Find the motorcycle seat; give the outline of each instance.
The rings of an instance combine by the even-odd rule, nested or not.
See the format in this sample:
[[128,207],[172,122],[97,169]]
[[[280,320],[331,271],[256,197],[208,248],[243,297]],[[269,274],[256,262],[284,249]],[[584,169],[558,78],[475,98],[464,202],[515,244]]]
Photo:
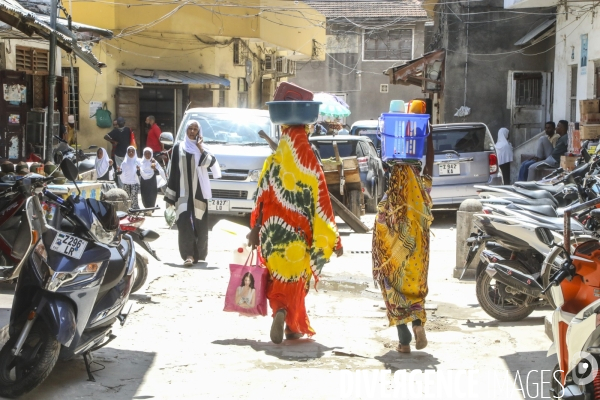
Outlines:
[[549,199],[553,201],[557,204],[556,200],[552,195],[552,194],[547,191],[543,190],[529,190],[520,188],[516,188],[515,192],[530,198],[537,199]]
[[533,212],[532,213],[543,215],[550,217],[557,218],[558,216],[556,211],[554,207],[547,205],[522,205],[512,204],[506,207],[512,209],[520,209]]
[[[540,227],[546,227],[552,230],[558,231],[562,232],[564,228],[564,219],[557,217],[551,217],[543,215],[533,213],[529,211],[523,210],[514,210],[514,211],[532,219],[536,220]],[[578,222],[572,219],[571,222],[571,231],[583,231],[584,227]]]
[[529,190],[544,190],[554,195],[560,193],[564,188],[564,184],[559,184],[555,186],[547,184],[540,184],[536,182],[524,181],[522,182],[515,182],[514,186],[521,188]]
[[528,205],[535,206],[533,205],[539,206],[546,205],[554,207],[555,206],[555,202],[549,199],[528,199],[514,198],[510,198],[510,201],[515,204],[519,204]]

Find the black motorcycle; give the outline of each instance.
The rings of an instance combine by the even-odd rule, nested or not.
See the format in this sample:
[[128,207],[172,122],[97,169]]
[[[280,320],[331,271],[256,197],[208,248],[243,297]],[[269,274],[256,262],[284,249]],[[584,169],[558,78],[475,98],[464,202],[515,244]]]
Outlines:
[[[119,221],[112,205],[100,201],[73,196],[64,200],[44,188],[43,197],[56,206],[59,211],[49,216],[44,213],[38,196],[31,196],[25,206],[29,228],[21,230],[19,240],[29,245],[21,262],[19,275],[10,316],[9,339],[0,351],[0,396],[17,397],[32,390],[46,379],[59,359],[69,359],[79,355],[83,356],[90,381],[94,380],[90,367],[90,353],[113,341],[112,326],[117,321],[124,323],[128,314],[123,312],[132,288],[135,259],[134,242],[128,234],[119,234]],[[67,179],[74,182],[79,171],[70,160],[63,160],[61,167]]]

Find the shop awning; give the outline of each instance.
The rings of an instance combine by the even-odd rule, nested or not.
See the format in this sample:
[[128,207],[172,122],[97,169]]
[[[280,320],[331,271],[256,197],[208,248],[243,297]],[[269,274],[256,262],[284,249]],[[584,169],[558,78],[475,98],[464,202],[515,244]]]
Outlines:
[[224,78],[209,74],[203,73],[194,73],[183,71],[151,70],[139,69],[134,70],[118,70],[119,73],[142,84],[176,85],[188,84],[197,85],[218,85],[229,88],[230,86],[230,81]]
[[[0,21],[1,21],[24,33],[29,36],[37,35],[47,40],[53,31],[49,24],[40,19],[38,15],[24,8],[16,0],[0,0]],[[89,49],[83,49],[72,34],[61,33],[62,29],[56,29],[56,40],[59,47],[69,53],[73,53],[83,61],[89,65],[98,72],[101,72],[100,68],[105,67],[105,64],[100,62]]]
[[[435,87],[440,84],[443,68],[445,56],[445,49],[440,49],[426,54],[419,58],[414,59],[402,65],[387,69],[383,73],[389,76],[390,84],[397,84],[423,86],[424,82],[434,84]],[[438,91],[440,90],[429,89],[429,91]],[[428,72],[429,76],[425,76]]]
[[556,18],[552,18],[545,21],[533,29],[515,43],[515,46],[521,46],[538,43],[546,38],[555,34],[556,26]]

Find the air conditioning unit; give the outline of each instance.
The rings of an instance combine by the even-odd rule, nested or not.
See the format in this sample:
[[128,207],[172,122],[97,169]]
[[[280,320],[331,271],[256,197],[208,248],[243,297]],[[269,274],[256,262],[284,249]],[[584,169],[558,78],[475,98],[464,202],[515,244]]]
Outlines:
[[296,74],[296,61],[288,60],[287,74],[294,75]]
[[284,57],[277,57],[276,60],[276,71],[280,73],[287,73],[288,63],[287,64],[287,59]]
[[267,71],[274,71],[275,69],[275,56],[271,54],[266,54],[265,57],[264,70]]

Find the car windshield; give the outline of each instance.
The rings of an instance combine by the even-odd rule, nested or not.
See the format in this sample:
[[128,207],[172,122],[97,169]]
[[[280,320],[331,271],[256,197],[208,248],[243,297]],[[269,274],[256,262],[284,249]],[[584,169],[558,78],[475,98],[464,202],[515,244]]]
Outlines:
[[[340,157],[349,157],[357,155],[356,149],[357,141],[336,141]],[[332,142],[330,141],[312,141],[311,143],[315,145],[318,149],[321,157],[323,159],[335,158],[335,155]]]
[[446,128],[438,130],[433,129],[433,141],[435,154],[440,154],[445,151],[452,150],[461,153],[467,153],[488,151],[493,149],[492,144],[486,134],[486,127],[466,127]]
[[258,135],[259,130],[263,131],[269,136],[273,136],[270,119],[266,116],[260,116],[244,114],[206,113],[192,113],[186,115],[184,120],[180,126],[176,141],[182,141],[185,136],[185,127],[189,120],[195,120],[200,124],[202,131],[205,143],[210,144],[250,145],[263,145],[268,146],[267,142]]

